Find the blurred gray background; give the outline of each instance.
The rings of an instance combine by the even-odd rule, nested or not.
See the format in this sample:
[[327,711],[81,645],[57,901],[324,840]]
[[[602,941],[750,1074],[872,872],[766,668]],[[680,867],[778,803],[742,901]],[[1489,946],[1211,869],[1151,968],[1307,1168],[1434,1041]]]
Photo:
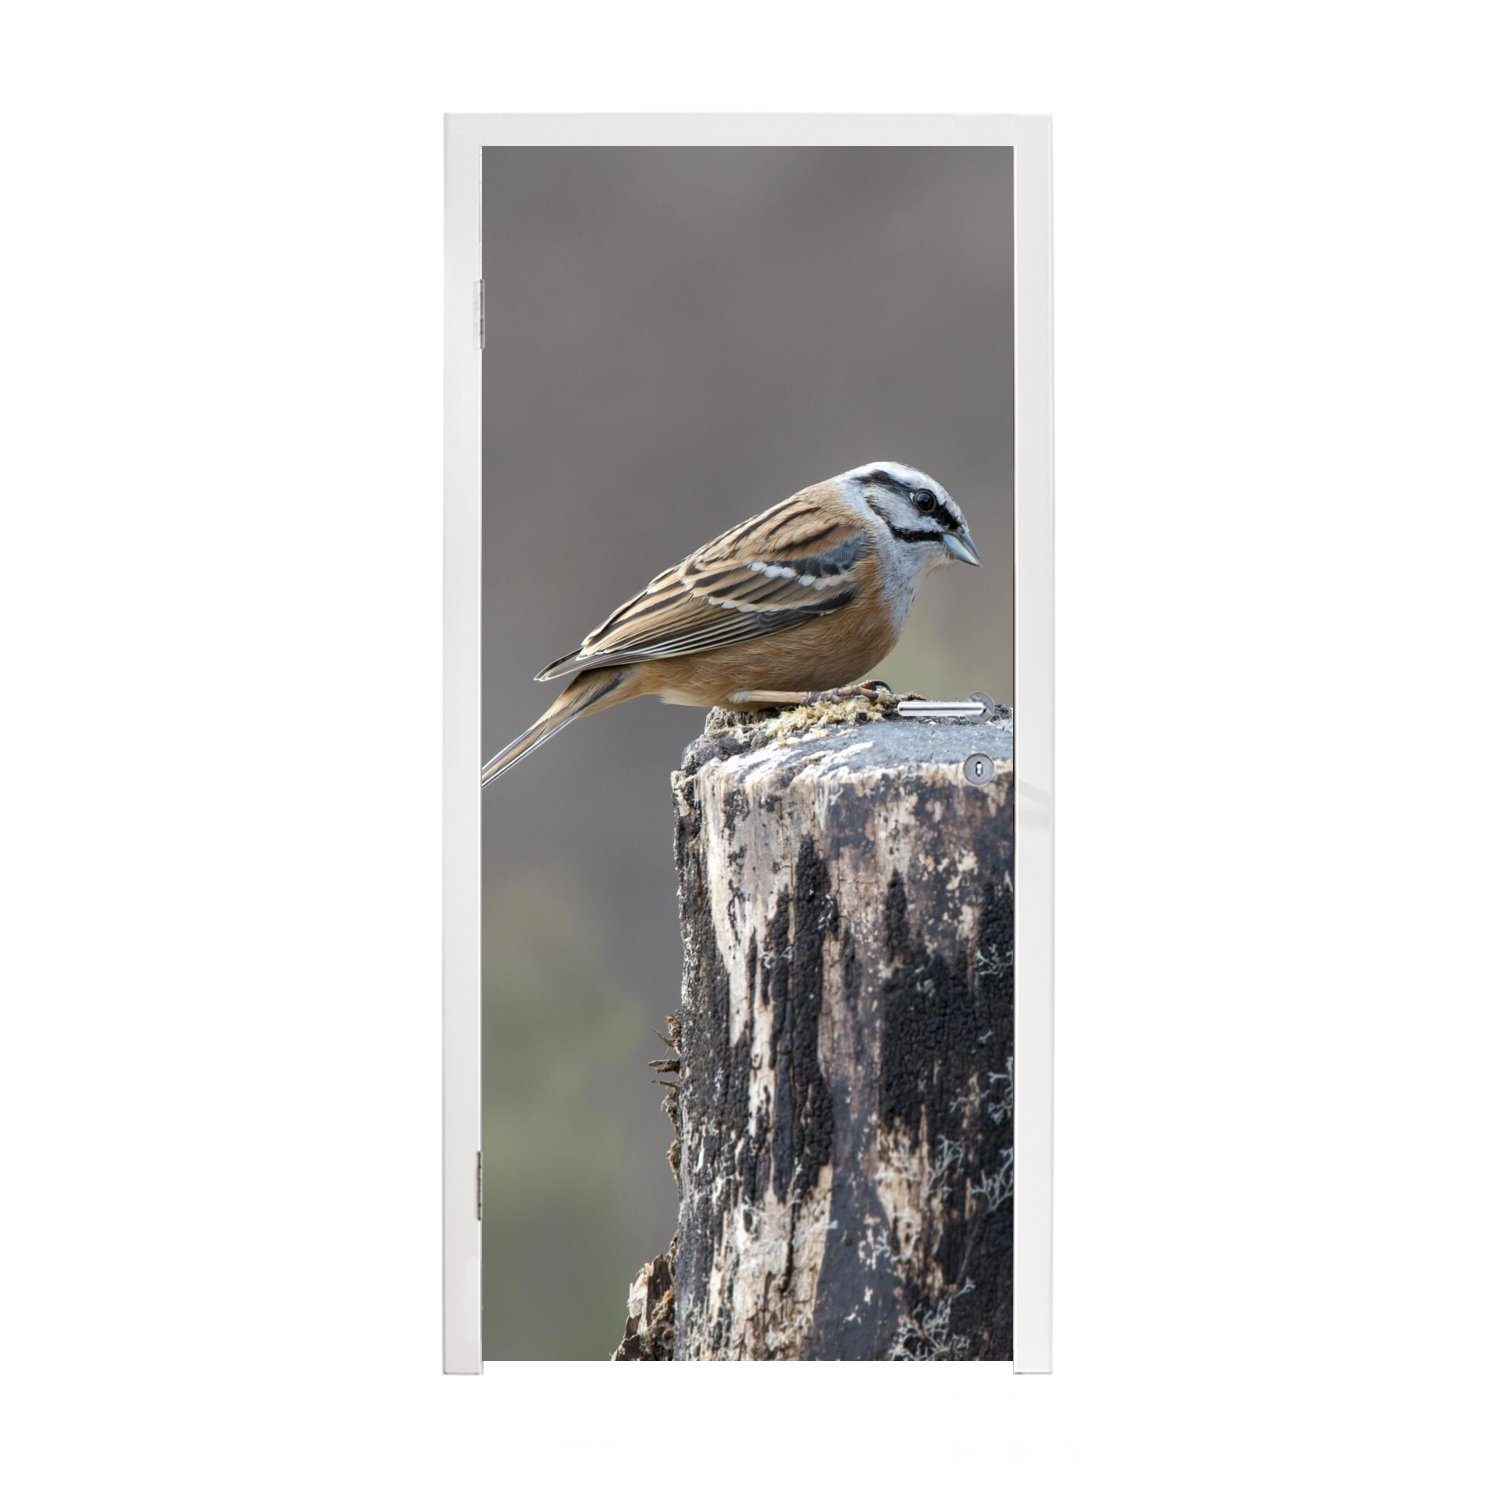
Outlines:
[[[930,471],[965,509],[985,567],[944,569],[927,580],[900,646],[875,674],[928,696],[1011,695],[1013,396],[1010,152],[997,149],[489,149],[483,155],[483,227],[488,334],[483,359],[483,752],[490,755],[542,713],[558,687],[531,679],[649,579],[718,532],[811,482],[873,459],[896,459]],[[652,1031],[678,1003],[680,970],[669,775],[704,716],[651,701],[633,702],[569,729],[484,792],[484,1358],[606,1358],[622,1333],[627,1283],[673,1234],[677,1197],[664,1154],[671,1134],[648,1061],[664,1050]]]

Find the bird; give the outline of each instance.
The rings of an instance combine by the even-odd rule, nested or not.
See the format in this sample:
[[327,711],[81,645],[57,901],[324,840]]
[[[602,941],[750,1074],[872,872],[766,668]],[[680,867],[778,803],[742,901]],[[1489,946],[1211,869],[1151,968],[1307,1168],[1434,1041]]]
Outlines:
[[980,558],[962,512],[942,485],[922,471],[892,460],[867,463],[809,486],[716,537],[652,580],[585,637],[579,647],[545,666],[535,681],[573,677],[540,719],[481,766],[481,786],[488,784],[575,721],[635,698],[654,695],[670,704],[735,709],[794,704],[871,689],[859,680],[894,647],[903,629],[920,582],[933,568],[956,561],[979,567]]

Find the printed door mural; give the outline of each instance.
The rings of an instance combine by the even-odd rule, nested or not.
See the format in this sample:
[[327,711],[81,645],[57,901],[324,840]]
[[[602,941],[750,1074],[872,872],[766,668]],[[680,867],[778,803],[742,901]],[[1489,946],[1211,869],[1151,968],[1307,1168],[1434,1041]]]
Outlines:
[[[499,148],[483,152],[483,732],[486,757],[517,739],[576,681],[568,708],[592,709],[509,767],[483,791],[484,1358],[662,1357],[663,1307],[696,1310],[678,1356],[1007,1357],[1009,1350],[1009,718],[1002,712],[964,728],[894,715],[878,696],[802,706],[699,745],[708,709],[736,684],[801,692],[870,677],[929,699],[1011,698],[1013,449],[1011,152],[998,148]],[[747,755],[782,789],[772,809],[740,796]],[[912,1201],[871,1188],[875,1160],[906,1162]]]

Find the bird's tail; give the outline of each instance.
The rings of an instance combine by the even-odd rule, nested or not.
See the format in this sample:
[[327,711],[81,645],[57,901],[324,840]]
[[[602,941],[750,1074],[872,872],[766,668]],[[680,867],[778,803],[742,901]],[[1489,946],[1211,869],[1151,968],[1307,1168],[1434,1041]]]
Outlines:
[[481,786],[488,784],[575,720],[637,695],[630,667],[615,669],[597,669],[580,674],[563,691],[544,715],[524,733],[491,758],[481,769]]

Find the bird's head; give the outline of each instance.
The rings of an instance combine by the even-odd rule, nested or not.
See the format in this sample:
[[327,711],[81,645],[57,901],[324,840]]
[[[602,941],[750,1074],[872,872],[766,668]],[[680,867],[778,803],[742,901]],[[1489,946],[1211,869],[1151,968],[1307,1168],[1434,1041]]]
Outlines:
[[848,500],[873,513],[879,523],[890,532],[894,554],[906,561],[917,575],[934,566],[956,560],[979,567],[980,558],[961,510],[941,484],[921,471],[892,460],[865,464],[838,477]]

